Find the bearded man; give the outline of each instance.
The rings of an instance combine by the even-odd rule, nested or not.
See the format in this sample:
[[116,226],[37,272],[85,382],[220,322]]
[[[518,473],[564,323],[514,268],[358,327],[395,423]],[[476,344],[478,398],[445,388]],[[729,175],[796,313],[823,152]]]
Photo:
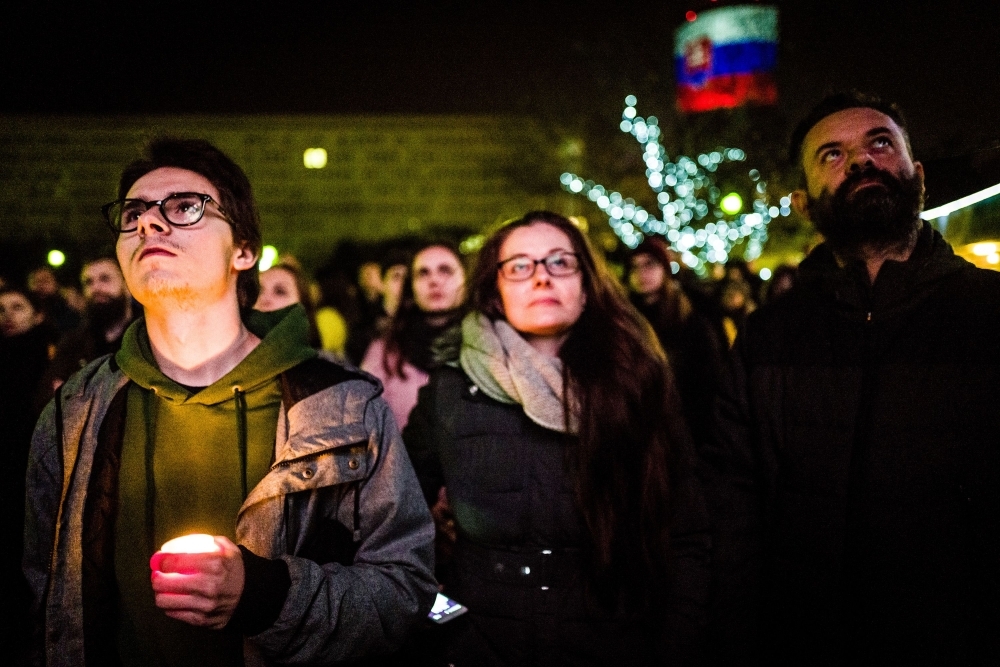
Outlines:
[[923,165],[913,160],[904,120],[896,106],[856,94],[837,94],[822,101],[794,131],[790,154],[802,172],[801,187],[792,194],[794,207],[811,221],[826,240],[800,264],[798,283],[786,297],[752,315],[734,350],[728,386],[717,405],[714,441],[705,454],[716,528],[714,624],[719,664],[996,664],[1000,658],[1000,584],[996,573],[1000,555],[1000,328],[1000,274],[976,268],[956,256],[939,234],[920,218],[924,192]]
[[134,318],[132,300],[117,260],[110,257],[101,257],[84,263],[81,273],[81,282],[86,308],[83,321],[80,326],[65,335],[59,342],[49,372],[53,392],[74,373],[96,358],[118,352],[124,332]]

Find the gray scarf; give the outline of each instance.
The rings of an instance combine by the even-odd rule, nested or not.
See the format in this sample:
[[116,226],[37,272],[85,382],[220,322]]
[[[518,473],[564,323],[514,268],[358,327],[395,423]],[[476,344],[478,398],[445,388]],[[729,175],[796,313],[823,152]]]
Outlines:
[[[526,415],[534,422],[548,429],[567,432],[563,403],[563,367],[560,359],[539,353],[504,320],[491,321],[480,313],[472,312],[462,321],[462,343],[459,360],[463,370],[486,395],[502,403],[522,405]],[[578,432],[579,407],[570,395],[569,433]]]

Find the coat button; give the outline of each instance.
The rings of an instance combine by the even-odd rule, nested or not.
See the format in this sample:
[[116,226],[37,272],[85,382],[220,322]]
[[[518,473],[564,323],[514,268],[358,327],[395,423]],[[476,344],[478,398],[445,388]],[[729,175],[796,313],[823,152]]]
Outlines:
[[359,461],[356,459],[350,459],[348,462],[348,467],[352,470],[356,470],[359,466]]
[[525,576],[530,575],[531,571],[530,567],[528,566],[524,566],[520,568],[520,570],[521,574]]
[[306,479],[310,479],[314,476],[315,472],[312,468],[305,468],[302,472],[302,477]]
[[476,395],[479,390],[478,386],[477,385],[473,385],[469,387],[469,391],[470,395]]

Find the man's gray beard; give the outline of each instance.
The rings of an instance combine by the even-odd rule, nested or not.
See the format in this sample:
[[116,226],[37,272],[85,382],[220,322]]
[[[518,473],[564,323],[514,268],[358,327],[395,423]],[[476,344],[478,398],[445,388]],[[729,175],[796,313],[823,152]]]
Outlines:
[[123,295],[104,302],[92,301],[87,304],[87,309],[86,314],[91,326],[99,331],[103,332],[118,324],[125,318],[127,311],[127,301],[129,297]]
[[[904,245],[911,239],[921,223],[919,216],[923,206],[923,192],[922,181],[917,173],[909,177],[897,177],[884,170],[871,167],[864,170],[853,173],[832,193],[824,192],[817,198],[809,197],[808,208],[811,220],[833,251],[846,256],[859,257],[865,251],[881,251]],[[869,186],[849,196],[852,189],[860,182],[875,176],[885,187]]]

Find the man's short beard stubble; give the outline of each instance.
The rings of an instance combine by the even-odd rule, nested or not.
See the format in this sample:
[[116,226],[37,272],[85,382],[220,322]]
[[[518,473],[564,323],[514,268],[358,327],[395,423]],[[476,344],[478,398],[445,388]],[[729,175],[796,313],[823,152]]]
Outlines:
[[[808,210],[812,222],[834,252],[851,257],[858,257],[867,252],[881,252],[905,245],[913,238],[921,223],[919,215],[923,207],[923,184],[919,174],[898,177],[875,167],[868,167],[849,175],[833,193],[825,191],[818,197],[808,199]],[[868,179],[878,180],[882,185],[869,185],[855,192],[854,187]]]

